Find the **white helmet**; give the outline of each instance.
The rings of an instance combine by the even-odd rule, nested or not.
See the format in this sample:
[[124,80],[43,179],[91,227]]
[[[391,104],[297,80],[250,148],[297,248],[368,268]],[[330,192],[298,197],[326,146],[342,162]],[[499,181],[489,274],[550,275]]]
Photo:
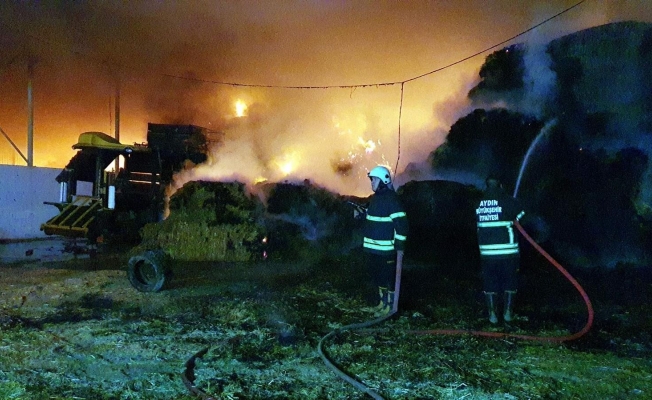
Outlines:
[[376,177],[380,179],[385,185],[387,185],[391,184],[391,174],[388,168],[384,166],[378,166],[374,167],[368,174],[369,177]]

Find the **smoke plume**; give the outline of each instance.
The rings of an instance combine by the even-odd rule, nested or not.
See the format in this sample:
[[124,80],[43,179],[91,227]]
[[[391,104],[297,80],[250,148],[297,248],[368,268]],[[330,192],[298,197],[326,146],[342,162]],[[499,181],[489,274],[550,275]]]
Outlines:
[[[80,133],[90,131],[114,132],[116,87],[120,88],[120,140],[124,143],[145,141],[147,122],[193,124],[224,133],[224,142],[212,150],[209,162],[179,176],[179,185],[186,179],[299,180],[307,179],[341,193],[358,194],[369,191],[365,171],[380,163],[402,172],[410,163],[418,164],[443,141],[459,105],[465,108],[463,88],[475,79],[483,58],[477,57],[444,71],[405,84],[402,105],[400,82],[452,63],[530,27],[533,9],[502,0],[487,9],[485,1],[475,0],[461,4],[449,2],[269,2],[247,1],[219,2],[66,2],[1,2],[0,7],[4,60],[0,66],[0,83],[4,91],[0,106],[0,126],[21,148],[25,148],[27,63],[34,64],[35,134],[35,165],[61,168],[75,152],[71,148]],[[576,30],[593,25],[597,19],[580,17],[596,11],[584,5],[568,18],[545,25],[554,31],[566,22]],[[637,10],[610,8],[599,13],[601,19],[613,19],[632,14]],[[307,89],[272,88],[268,86],[340,86],[369,84],[355,88]],[[12,162],[12,148],[0,146],[0,162]],[[569,5],[564,0],[548,2],[550,10],[559,11]],[[248,111],[239,117],[235,105],[240,99]],[[229,82],[254,86],[233,86]]]

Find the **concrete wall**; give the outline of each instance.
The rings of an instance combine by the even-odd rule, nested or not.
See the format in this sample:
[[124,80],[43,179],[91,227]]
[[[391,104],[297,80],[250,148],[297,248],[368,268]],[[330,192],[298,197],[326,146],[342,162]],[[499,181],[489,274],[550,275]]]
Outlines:
[[0,240],[15,239],[32,239],[49,237],[40,230],[40,225],[58,213],[57,208],[51,205],[42,204],[46,201],[56,202],[59,198],[59,185],[55,179],[62,169],[5,165],[0,165]]

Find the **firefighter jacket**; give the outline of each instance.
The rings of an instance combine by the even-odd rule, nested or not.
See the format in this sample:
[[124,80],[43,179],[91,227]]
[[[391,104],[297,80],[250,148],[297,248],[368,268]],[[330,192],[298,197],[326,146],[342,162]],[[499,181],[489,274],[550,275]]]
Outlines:
[[520,219],[525,213],[520,207],[515,199],[507,194],[500,188],[489,188],[480,202],[476,210],[477,234],[480,253],[480,257],[505,258],[519,256],[518,239],[514,231],[514,221]]
[[363,249],[367,252],[383,255],[390,255],[397,251],[404,251],[408,232],[408,224],[406,214],[394,190],[387,188],[382,188],[375,193],[371,198],[367,211],[364,229]]

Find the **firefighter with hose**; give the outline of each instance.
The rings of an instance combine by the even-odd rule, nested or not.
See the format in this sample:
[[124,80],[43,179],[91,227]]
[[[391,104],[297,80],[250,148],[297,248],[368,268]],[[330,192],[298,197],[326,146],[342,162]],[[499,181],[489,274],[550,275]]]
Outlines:
[[366,255],[367,263],[375,285],[378,289],[378,304],[374,309],[377,316],[385,315],[393,311],[396,277],[396,270],[402,266],[404,252],[408,231],[407,217],[403,207],[394,189],[389,169],[384,166],[376,166],[368,173],[374,193],[371,198],[366,213],[364,229],[363,249]]
[[508,323],[514,318],[513,311],[513,305],[514,297],[517,291],[517,274],[520,263],[520,256],[518,238],[513,222],[520,220],[525,214],[516,200],[505,192],[498,178],[490,175],[486,180],[486,191],[476,210],[477,232],[483,280],[483,288],[486,300],[489,322],[495,325],[498,321],[497,308],[498,296],[502,294],[503,320]]

